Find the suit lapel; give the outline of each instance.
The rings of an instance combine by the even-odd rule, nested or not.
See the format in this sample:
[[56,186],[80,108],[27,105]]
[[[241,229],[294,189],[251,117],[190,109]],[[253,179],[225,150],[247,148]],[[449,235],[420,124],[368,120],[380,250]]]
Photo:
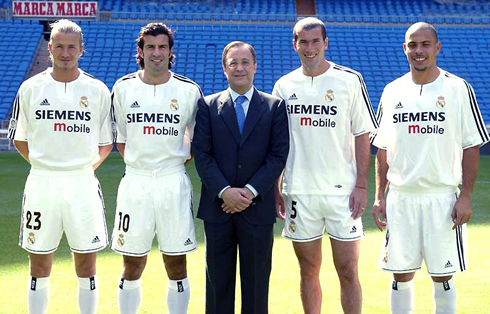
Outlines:
[[[250,101],[248,110],[245,121],[240,143],[243,144],[244,142],[249,136],[255,127],[259,119],[264,112],[265,106],[262,98],[256,89],[254,87],[254,92],[251,100]],[[237,126],[238,129],[238,124],[239,123],[235,122]],[[236,121],[236,115],[234,120]]]
[[235,111],[233,102],[230,94],[227,89],[226,91],[222,92],[218,99],[218,113],[221,117],[235,139],[238,145],[240,143],[240,139],[241,137],[238,128],[238,124]]

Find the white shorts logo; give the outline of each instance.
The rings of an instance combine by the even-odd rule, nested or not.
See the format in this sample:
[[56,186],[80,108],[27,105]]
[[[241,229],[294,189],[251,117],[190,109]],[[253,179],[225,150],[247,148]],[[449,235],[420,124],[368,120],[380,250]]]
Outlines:
[[124,236],[123,234],[119,234],[119,238],[118,238],[117,242],[119,246],[123,246],[125,243]]
[[35,238],[35,234],[31,232],[28,237],[27,242],[32,245],[34,244],[36,240]]

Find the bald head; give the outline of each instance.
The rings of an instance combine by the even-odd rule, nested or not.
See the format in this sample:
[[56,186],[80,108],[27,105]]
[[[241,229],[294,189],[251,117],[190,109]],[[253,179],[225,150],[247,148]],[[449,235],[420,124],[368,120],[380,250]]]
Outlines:
[[318,27],[321,28],[322,35],[324,41],[326,38],[326,28],[324,23],[320,20],[316,18],[312,17],[309,17],[302,19],[296,23],[293,29],[294,40],[296,41],[298,36],[298,33],[303,30],[308,31]]
[[436,29],[431,25],[425,22],[418,22],[409,27],[405,34],[405,42],[408,42],[410,35],[420,30],[422,31],[426,31],[427,30],[431,32],[435,39],[435,42],[438,42],[438,37]]

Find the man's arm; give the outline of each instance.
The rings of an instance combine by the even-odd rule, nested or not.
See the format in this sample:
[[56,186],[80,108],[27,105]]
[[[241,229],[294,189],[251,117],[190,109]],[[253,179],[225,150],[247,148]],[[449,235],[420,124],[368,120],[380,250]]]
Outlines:
[[370,150],[369,133],[365,133],[355,137],[355,149],[357,173],[357,177],[355,186],[350,196],[349,205],[352,214],[351,214],[354,219],[361,217],[367,204],[367,185],[369,172],[370,156]]
[[100,158],[98,162],[92,166],[95,171],[102,163],[105,160],[112,150],[113,146],[113,144],[108,144],[110,145],[100,146],[99,147],[99,154]]
[[276,209],[276,216],[281,219],[284,220],[286,216],[286,210],[284,198],[282,194],[281,187],[283,175],[283,173],[281,173],[281,174],[277,180],[275,191]]
[[[377,155],[376,154],[375,173],[376,188],[375,197],[375,201],[373,205],[372,214],[375,223],[378,228],[382,231],[387,224],[386,217],[386,202],[385,197],[386,191],[388,187],[388,182],[387,177],[388,167],[386,154],[386,150],[378,148]],[[380,214],[383,217],[380,220]]]
[[196,119],[196,124],[192,144],[192,149],[194,156],[195,166],[202,181],[206,187],[212,199],[216,198],[221,191],[226,187],[230,185],[222,173],[214,155],[213,146],[213,138],[209,108],[205,101],[201,98],[198,102],[198,109]]
[[127,144],[123,143],[116,143],[116,146],[121,156],[124,158],[125,146]]
[[269,147],[264,162],[254,174],[248,183],[255,188],[259,195],[262,195],[276,184],[278,178],[282,172],[285,166],[289,151],[289,135],[287,114],[284,100],[280,100],[274,113],[270,134]]
[[14,145],[18,151],[25,160],[30,163],[29,157],[29,153],[28,142],[26,141],[19,141],[15,140],[13,141]]
[[479,166],[479,146],[475,146],[464,150],[463,152],[462,169],[462,189],[459,197],[454,206],[451,216],[454,223],[453,228],[462,225],[470,220],[472,213],[472,206],[471,201],[473,189]]

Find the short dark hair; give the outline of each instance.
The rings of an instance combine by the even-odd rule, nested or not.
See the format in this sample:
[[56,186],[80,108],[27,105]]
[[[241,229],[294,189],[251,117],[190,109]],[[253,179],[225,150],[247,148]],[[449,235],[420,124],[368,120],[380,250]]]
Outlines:
[[[164,24],[162,23],[150,23],[141,28],[140,32],[136,41],[138,47],[143,51],[144,43],[145,45],[143,36],[147,35],[154,36],[163,35],[167,35],[169,43],[169,49],[172,49],[174,45],[174,39],[173,37],[174,31]],[[136,53],[135,57],[137,63],[141,69],[144,69],[144,58],[137,53]],[[169,63],[168,68],[171,69],[174,64],[175,55],[171,54],[169,58]]]
[[256,63],[256,54],[255,50],[252,45],[249,44],[241,41],[233,41],[226,45],[222,53],[222,63],[225,68],[226,66],[226,58],[227,54],[230,49],[243,46],[248,49],[251,53],[253,58],[254,63]]
[[436,29],[435,28],[435,27],[428,23],[424,22],[418,22],[413,24],[407,29],[407,30],[405,34],[405,43],[407,40],[407,36],[418,30],[429,30],[433,35],[435,38],[437,44],[438,40],[438,34]]
[[312,17],[308,17],[301,20],[296,23],[293,29],[293,33],[294,39],[297,42],[298,34],[301,30],[304,30],[309,31],[315,28],[320,27],[321,29],[323,40],[325,40],[327,36],[326,33],[326,28],[324,23],[320,20],[316,18]]

